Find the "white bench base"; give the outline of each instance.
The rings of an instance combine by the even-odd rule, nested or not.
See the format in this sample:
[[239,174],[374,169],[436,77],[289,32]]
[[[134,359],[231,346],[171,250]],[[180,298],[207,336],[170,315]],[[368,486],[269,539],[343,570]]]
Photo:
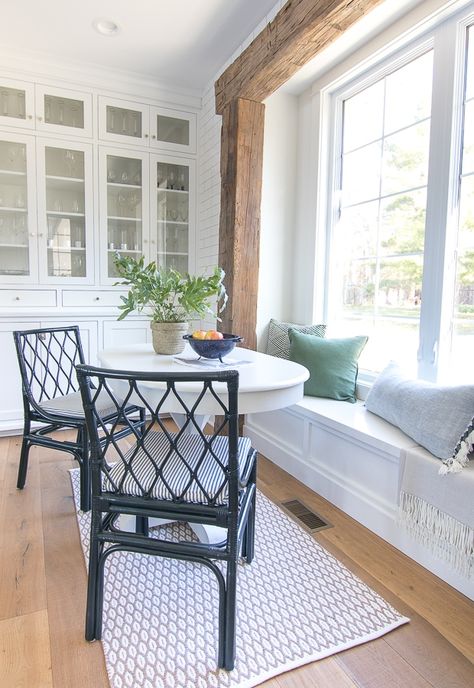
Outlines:
[[412,539],[397,523],[399,482],[399,464],[401,451],[417,444],[395,427],[366,410],[362,401],[355,404],[305,396],[302,401],[286,409],[246,416],[245,432],[251,439],[253,446],[276,464],[355,519],[468,597],[474,599],[473,583],[463,577],[441,560],[434,557],[428,549]]

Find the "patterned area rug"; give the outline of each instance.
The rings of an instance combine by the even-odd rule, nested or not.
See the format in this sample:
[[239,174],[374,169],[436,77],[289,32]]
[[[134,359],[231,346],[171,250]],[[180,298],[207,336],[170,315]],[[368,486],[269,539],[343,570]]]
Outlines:
[[[218,584],[213,574],[203,565],[131,553],[115,553],[108,558],[105,573],[104,616],[102,641],[111,688],[249,688],[285,671],[376,638],[408,621],[339,562],[265,496],[258,493],[255,558],[251,565],[241,564],[238,576],[236,668],[231,672],[216,669]],[[88,559],[90,516],[76,511],[84,554]],[[161,527],[171,529],[174,537],[195,537],[187,526],[174,524]],[[77,510],[79,496],[79,469],[73,469],[70,473]]]

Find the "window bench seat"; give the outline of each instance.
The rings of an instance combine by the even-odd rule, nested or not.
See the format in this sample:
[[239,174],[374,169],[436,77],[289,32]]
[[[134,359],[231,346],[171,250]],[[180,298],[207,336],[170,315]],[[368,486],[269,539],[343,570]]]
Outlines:
[[359,522],[463,593],[472,597],[472,583],[435,556],[425,547],[416,541],[397,523],[400,474],[400,460],[405,450],[416,447],[417,443],[394,426],[368,411],[361,400],[354,404],[328,399],[305,396],[302,401],[288,408],[271,412],[251,414],[246,417],[245,431],[258,451]]

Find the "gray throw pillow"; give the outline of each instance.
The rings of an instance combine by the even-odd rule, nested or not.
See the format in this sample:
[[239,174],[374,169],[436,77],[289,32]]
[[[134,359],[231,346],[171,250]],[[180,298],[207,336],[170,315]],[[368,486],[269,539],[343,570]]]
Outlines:
[[411,379],[403,375],[396,363],[391,362],[378,376],[367,397],[365,404],[368,410],[393,424],[435,456],[443,460],[444,466],[440,468],[440,473],[459,471],[466,464],[473,449],[474,435],[474,385],[443,386],[424,381]]
[[269,325],[268,338],[266,352],[267,354],[286,359],[289,358],[290,347],[289,330],[290,328],[304,334],[308,334],[320,337],[325,337],[326,324],[310,325],[300,325],[271,319]]

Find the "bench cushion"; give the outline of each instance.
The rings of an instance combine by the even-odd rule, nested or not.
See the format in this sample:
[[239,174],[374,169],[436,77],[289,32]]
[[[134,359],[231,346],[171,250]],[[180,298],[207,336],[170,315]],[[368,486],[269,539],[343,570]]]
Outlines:
[[420,380],[411,379],[403,375],[396,363],[391,362],[377,378],[367,397],[366,404],[367,409],[395,425],[435,456],[446,461],[450,470],[458,470],[468,461],[468,454],[472,449],[472,438],[474,410],[474,385],[443,386]]

